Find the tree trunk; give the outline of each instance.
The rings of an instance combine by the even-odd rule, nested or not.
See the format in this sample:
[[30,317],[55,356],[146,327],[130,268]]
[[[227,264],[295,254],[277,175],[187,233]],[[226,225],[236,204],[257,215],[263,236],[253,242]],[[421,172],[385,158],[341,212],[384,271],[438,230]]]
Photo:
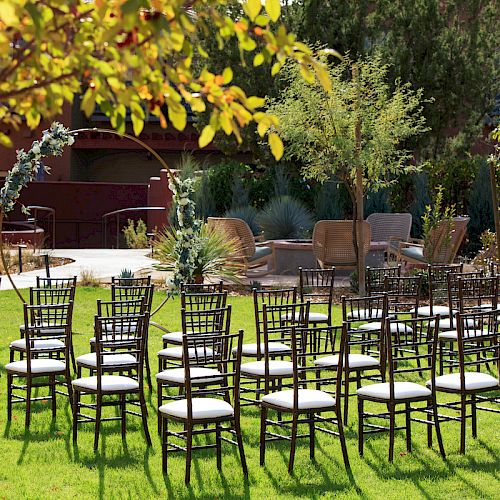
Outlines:
[[498,203],[497,183],[496,170],[494,162],[489,162],[490,177],[490,181],[492,194],[492,198],[494,217],[495,228],[496,238],[496,259],[500,261],[500,217]]
[[355,187],[356,209],[356,218],[353,223],[355,224],[357,233],[357,254],[359,293],[360,296],[365,296],[366,292],[365,287],[365,262],[364,247],[365,245],[363,228],[364,212],[363,199],[364,195],[363,180],[363,168],[360,157],[361,149],[361,121],[359,109],[360,105],[360,88],[359,69],[357,65],[353,66],[353,78],[357,87],[356,104],[355,102],[356,110],[355,137],[356,184]]

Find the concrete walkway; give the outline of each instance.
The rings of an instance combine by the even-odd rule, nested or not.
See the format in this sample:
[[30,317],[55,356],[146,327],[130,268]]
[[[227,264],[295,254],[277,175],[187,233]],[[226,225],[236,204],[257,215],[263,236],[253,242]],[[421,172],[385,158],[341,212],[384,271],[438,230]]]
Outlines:
[[[50,268],[50,276],[64,278],[76,276],[80,277],[83,270],[91,272],[96,279],[102,280],[118,275],[124,268],[135,272],[149,268],[158,261],[150,259],[150,250],[144,249],[60,249],[49,252],[52,257],[71,258],[74,262],[61,266]],[[36,276],[45,276],[45,268],[34,271],[12,275],[14,282],[18,288],[27,288],[36,285]],[[2,276],[0,290],[12,289],[11,283],[6,276]]]

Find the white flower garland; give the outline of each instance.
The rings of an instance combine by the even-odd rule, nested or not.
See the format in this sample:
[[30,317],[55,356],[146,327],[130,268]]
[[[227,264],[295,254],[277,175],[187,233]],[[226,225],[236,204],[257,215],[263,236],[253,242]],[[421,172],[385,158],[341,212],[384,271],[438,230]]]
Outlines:
[[175,183],[173,182],[169,184],[169,188],[173,193],[173,201],[176,206],[176,213],[178,228],[176,232],[177,240],[175,247],[175,253],[177,256],[176,263],[174,267],[173,276],[170,283],[174,290],[178,290],[181,283],[192,283],[194,278],[193,274],[202,243],[200,237],[200,232],[202,221],[196,218],[195,207],[195,203],[192,198],[194,190],[193,187],[193,180],[188,178],[184,180],[177,179]]
[[20,195],[22,188],[26,186],[29,182],[35,179],[40,168],[44,168],[47,173],[50,169],[42,164],[41,159],[47,156],[60,156],[65,146],[69,146],[73,144],[75,140],[69,129],[57,122],[53,122],[48,130],[43,131],[42,140],[33,142],[30,149],[26,152],[22,149],[17,151],[17,161],[7,175],[5,181],[4,185],[0,190],[0,209],[3,215],[13,210],[14,206]]

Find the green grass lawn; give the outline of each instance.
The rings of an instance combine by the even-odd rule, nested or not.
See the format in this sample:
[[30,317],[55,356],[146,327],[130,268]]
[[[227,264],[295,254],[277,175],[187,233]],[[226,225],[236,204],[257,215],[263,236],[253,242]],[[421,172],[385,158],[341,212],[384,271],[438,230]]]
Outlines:
[[[149,406],[149,425],[153,440],[152,449],[146,446],[139,419],[128,418],[126,442],[122,442],[119,422],[103,423],[99,451],[93,452],[93,425],[80,426],[78,447],[73,446],[71,436],[71,414],[67,399],[59,396],[57,421],[52,422],[49,404],[35,403],[30,432],[24,430],[24,405],[15,405],[12,424],[7,425],[5,392],[6,378],[3,372],[0,393],[0,498],[96,498],[118,498],[191,497],[214,498],[250,497],[259,498],[296,497],[330,498],[334,495],[341,497],[387,498],[498,498],[500,490],[500,446],[498,414],[479,412],[478,423],[479,438],[473,441],[468,428],[466,456],[458,455],[459,424],[449,422],[442,425],[447,460],[443,461],[438,453],[436,439],[434,449],[427,449],[425,426],[413,423],[413,453],[406,454],[403,431],[396,436],[395,459],[393,465],[387,462],[388,434],[367,436],[364,458],[358,457],[356,403],[352,400],[349,424],[346,429],[347,443],[352,469],[352,477],[345,472],[338,440],[332,436],[316,433],[316,462],[309,461],[308,440],[299,441],[293,476],[287,473],[289,446],[287,442],[267,444],[266,467],[259,467],[259,430],[258,409],[243,408],[242,423],[249,474],[248,482],[244,481],[236,448],[228,444],[223,445],[223,471],[220,475],[216,467],[215,449],[194,453],[191,487],[184,486],[184,454],[169,455],[169,475],[162,475],[160,441],[156,431],[156,394],[146,393]],[[74,310],[75,350],[77,355],[89,352],[96,298],[109,299],[110,290],[78,288]],[[22,320],[22,305],[12,292],[0,292],[1,339],[0,348],[0,371],[5,372],[4,367],[9,358],[9,342],[19,337],[19,326]],[[245,329],[245,342],[254,339],[253,312],[250,297],[233,296],[229,301],[233,307],[232,326]],[[179,299],[168,303],[154,320],[171,329],[180,329]],[[157,369],[156,353],[162,346],[160,332],[152,327],[150,334],[150,350],[153,375]],[[154,306],[165,296],[159,292],[155,297]],[[337,308],[333,317],[338,320],[340,312]]]

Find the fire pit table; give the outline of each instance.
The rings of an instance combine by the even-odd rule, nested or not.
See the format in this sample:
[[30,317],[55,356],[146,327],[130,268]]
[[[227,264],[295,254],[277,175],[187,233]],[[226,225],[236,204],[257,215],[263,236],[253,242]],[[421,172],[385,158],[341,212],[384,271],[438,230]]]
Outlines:
[[298,275],[298,267],[309,268],[313,268],[317,267],[316,260],[313,253],[313,249],[312,240],[308,239],[292,239],[288,240],[273,240],[273,244],[274,248],[276,265],[276,274],[281,275]]

